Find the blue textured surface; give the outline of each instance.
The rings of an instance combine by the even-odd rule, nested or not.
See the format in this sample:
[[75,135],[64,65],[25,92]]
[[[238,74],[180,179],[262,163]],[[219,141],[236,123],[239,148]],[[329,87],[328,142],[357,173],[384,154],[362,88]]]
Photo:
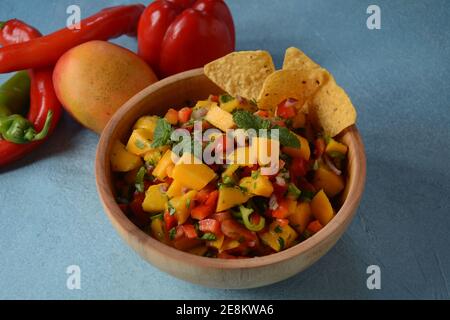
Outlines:
[[[294,45],[299,47],[333,73],[339,83],[347,90],[359,112],[358,125],[365,141],[368,160],[367,186],[358,214],[345,235],[325,257],[306,271],[286,281],[260,289],[239,291],[206,289],[177,280],[157,270],[139,258],[116,234],[102,210],[95,188],[94,157],[98,136],[82,128],[66,115],[56,133],[44,147],[6,171],[0,171],[0,298],[31,298],[84,299],[95,298],[202,299],[225,298],[235,299],[320,298],[450,298],[450,175],[449,171],[450,79],[450,1],[339,1],[295,0],[285,1],[259,0],[229,0],[235,18],[238,49],[266,49],[272,52],[276,61],[280,65],[285,47]],[[66,7],[74,2],[70,0],[47,0],[38,2],[29,0],[1,0],[0,5],[0,20],[16,17],[27,21],[46,34],[66,24]],[[379,265],[382,273],[382,290],[369,291],[366,286],[366,267],[373,264]],[[374,2],[382,9],[382,29],[374,31],[366,29],[367,7]],[[71,264],[80,265],[82,272],[81,290],[67,290],[65,268]],[[79,0],[84,17],[103,7],[127,2],[125,0],[107,1]],[[136,48],[135,39],[121,38],[116,42],[131,48]]]

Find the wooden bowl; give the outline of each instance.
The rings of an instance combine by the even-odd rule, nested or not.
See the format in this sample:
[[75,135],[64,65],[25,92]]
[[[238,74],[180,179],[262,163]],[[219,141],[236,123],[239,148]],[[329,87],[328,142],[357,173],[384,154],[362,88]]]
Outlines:
[[281,281],[298,273],[311,265],[326,253],[337,241],[347,228],[356,212],[364,188],[366,173],[366,162],[363,143],[356,127],[349,128],[339,137],[349,146],[348,177],[345,201],[334,219],[317,234],[303,242],[284,251],[264,257],[230,260],[209,258],[197,256],[177,250],[162,243],[143,232],[125,216],[115,201],[110,164],[110,153],[113,141],[119,139],[125,142],[135,121],[141,116],[149,114],[163,115],[169,107],[183,106],[186,101],[194,101],[207,98],[211,94],[219,94],[223,92],[203,74],[203,69],[195,69],[165,79],[146,88],[131,99],[116,113],[102,133],[98,146],[96,161],[96,179],[98,192],[108,217],[122,238],[143,258],[160,269],[178,278],[194,283],[209,287],[236,289],[259,287]]

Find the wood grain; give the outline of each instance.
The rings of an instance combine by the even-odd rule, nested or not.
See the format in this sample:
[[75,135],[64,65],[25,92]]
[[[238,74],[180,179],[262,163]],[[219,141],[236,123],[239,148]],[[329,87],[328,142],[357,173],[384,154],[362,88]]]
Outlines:
[[333,220],[318,233],[300,244],[281,252],[269,256],[246,259],[231,260],[200,257],[177,250],[164,244],[149,236],[138,228],[125,216],[117,205],[113,194],[109,155],[114,139],[119,139],[125,142],[135,121],[142,115],[152,114],[163,115],[168,108],[181,107],[189,100],[194,101],[207,98],[211,94],[218,94],[222,91],[203,75],[203,69],[195,69],[165,79],[145,89],[130,100],[116,113],[102,133],[98,146],[95,166],[97,189],[106,213],[112,224],[123,239],[144,259],[160,269],[174,276],[187,281],[209,287],[236,289],[259,287],[281,281],[298,273],[310,266],[330,250],[346,230],[357,210],[364,189],[366,174],[366,161],[363,143],[357,128],[353,126],[345,130],[339,137],[349,147],[347,187],[344,194],[343,205]]

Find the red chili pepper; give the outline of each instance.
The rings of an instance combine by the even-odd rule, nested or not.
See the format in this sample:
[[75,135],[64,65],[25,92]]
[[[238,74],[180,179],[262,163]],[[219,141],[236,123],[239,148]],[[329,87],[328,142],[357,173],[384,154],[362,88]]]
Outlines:
[[153,69],[161,78],[190,69],[201,67],[207,63],[235,50],[235,31],[232,16],[225,2],[221,0],[156,0],[146,8],[139,21],[138,36],[139,55],[150,64]]
[[[39,38],[31,37],[29,41],[8,46],[0,49],[0,73],[4,73],[26,69],[48,67],[54,65],[57,61],[65,52],[74,47],[83,43],[93,40],[106,40],[118,37],[124,34],[134,35],[136,31],[139,18],[145,8],[141,3],[136,5],[118,6],[105,9],[94,15],[81,21],[79,30],[75,29],[64,28],[51,34]],[[20,36],[27,32],[24,30]]]
[[[49,110],[53,113],[51,124],[47,137],[53,132],[62,114],[62,108],[55,94],[52,79],[52,69],[45,69],[41,70],[34,70],[30,71],[31,84],[30,101],[30,109],[28,115],[28,119],[33,125],[36,131],[40,131],[44,127]],[[37,30],[18,20],[12,20],[5,23],[0,33],[0,45],[6,46],[0,50],[8,48],[12,44],[21,41],[26,41],[40,37],[42,35]],[[0,167],[15,161],[34,150],[47,139],[25,144],[15,144],[4,140],[0,140]],[[0,61],[0,69],[2,64]],[[2,59],[0,53],[0,60]]]

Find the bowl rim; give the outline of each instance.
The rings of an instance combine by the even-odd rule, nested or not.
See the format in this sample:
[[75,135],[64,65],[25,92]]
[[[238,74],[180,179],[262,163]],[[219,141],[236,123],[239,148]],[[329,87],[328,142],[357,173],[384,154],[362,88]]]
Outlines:
[[307,252],[325,241],[334,233],[338,232],[339,226],[351,221],[355,213],[364,190],[366,175],[366,158],[362,139],[356,126],[354,125],[346,129],[340,136],[348,135],[355,148],[355,157],[351,168],[353,180],[349,187],[346,199],[335,216],[320,232],[298,244],[285,250],[265,256],[245,259],[226,259],[202,257],[176,249],[161,242],[147,234],[131,222],[121,210],[115,200],[112,189],[108,187],[108,177],[107,170],[110,170],[109,159],[107,152],[112,144],[112,137],[122,118],[140,101],[161,88],[171,83],[197,77],[204,76],[203,68],[199,68],[177,74],[159,81],[144,89],[129,100],[116,112],[102,132],[97,148],[95,163],[96,182],[97,190],[105,212],[118,233],[131,246],[131,242],[139,243],[144,247],[144,251],[155,250],[161,255],[177,260],[182,259],[184,263],[201,267],[225,269],[241,269],[262,267],[282,262]]

